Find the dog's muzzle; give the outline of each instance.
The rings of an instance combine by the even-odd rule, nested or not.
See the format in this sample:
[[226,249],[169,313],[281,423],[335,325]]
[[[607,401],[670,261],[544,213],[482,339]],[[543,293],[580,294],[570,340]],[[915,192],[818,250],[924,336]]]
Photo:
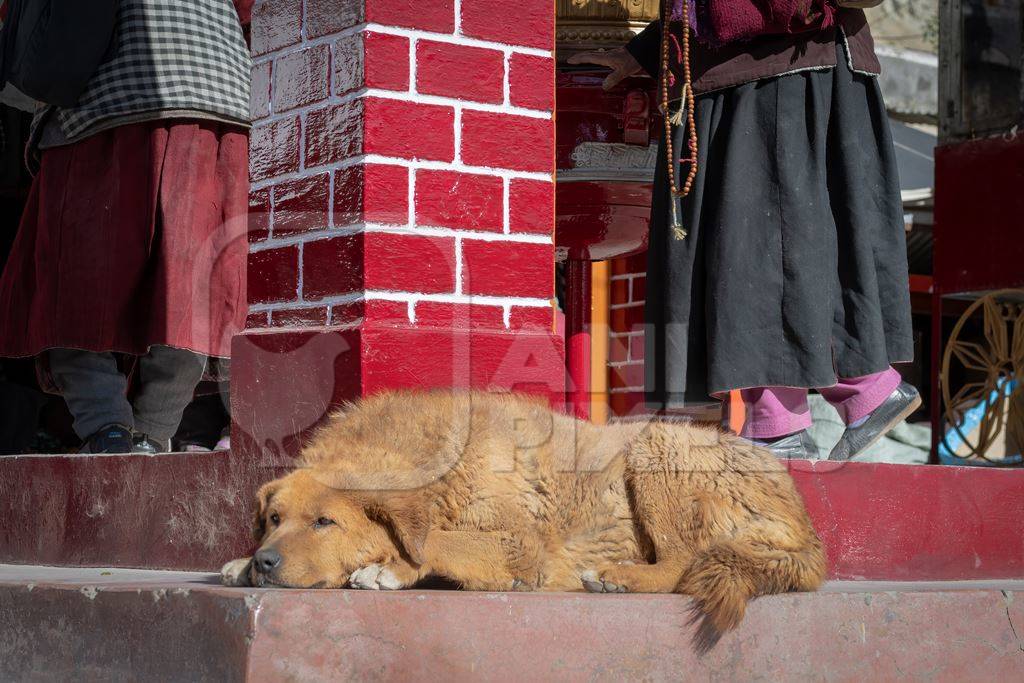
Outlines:
[[253,557],[252,564],[254,570],[259,574],[266,576],[271,576],[275,570],[279,567],[282,561],[282,557],[278,551],[272,548],[266,548],[258,550]]

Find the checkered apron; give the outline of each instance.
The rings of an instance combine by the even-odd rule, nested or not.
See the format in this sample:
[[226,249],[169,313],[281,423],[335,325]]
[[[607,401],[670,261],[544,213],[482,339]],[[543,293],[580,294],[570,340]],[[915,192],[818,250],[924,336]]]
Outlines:
[[197,111],[245,124],[249,121],[251,59],[232,0],[121,0],[112,59],[99,66],[76,107],[57,109],[58,120],[66,137],[72,141],[94,126],[112,118],[161,111]]

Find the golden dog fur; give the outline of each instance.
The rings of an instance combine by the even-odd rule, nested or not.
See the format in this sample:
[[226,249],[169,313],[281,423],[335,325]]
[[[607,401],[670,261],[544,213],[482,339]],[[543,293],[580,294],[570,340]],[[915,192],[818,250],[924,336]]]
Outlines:
[[544,403],[511,394],[437,392],[393,392],[369,398],[332,417],[305,448],[297,471],[263,486],[258,495],[257,531],[264,557],[276,557],[274,566],[241,560],[224,567],[225,583],[301,587],[405,588],[427,577],[445,577],[471,590],[517,590],[625,592],[679,592],[693,597],[708,629],[721,633],[738,625],[749,599],[760,595],[818,588],[826,572],[823,550],[789,474],[770,453],[717,430],[689,424],[655,421],[596,426],[551,411]]

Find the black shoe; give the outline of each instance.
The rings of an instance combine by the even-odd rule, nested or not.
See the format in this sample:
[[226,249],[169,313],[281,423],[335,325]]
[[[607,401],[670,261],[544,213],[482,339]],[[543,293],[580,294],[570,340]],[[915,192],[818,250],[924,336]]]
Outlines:
[[746,439],[753,444],[771,451],[780,459],[802,459],[811,460],[818,459],[818,450],[806,429],[793,434],[773,439]]
[[135,434],[133,440],[132,453],[148,455],[153,455],[171,452],[170,441],[162,441],[156,440],[145,434]]
[[855,427],[848,427],[839,441],[830,453],[829,460],[845,461],[863,452],[916,410],[921,404],[921,399],[917,389],[903,381],[880,406],[873,411],[863,423]]
[[133,452],[132,431],[126,427],[118,424],[108,424],[87,438],[79,452],[83,454],[125,454]]

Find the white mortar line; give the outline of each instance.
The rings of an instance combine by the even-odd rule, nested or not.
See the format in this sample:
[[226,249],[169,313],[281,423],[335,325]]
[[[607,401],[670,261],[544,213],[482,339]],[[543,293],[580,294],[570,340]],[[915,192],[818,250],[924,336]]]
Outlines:
[[548,110],[541,110],[502,104],[491,104],[449,97],[378,89],[367,89],[363,98],[375,98],[429,105],[442,106],[461,107],[467,110],[546,120],[552,118],[552,112]]
[[454,110],[454,163],[461,164],[462,162],[461,148],[462,134],[462,106],[456,106]]
[[527,171],[521,171],[492,167],[467,165],[460,162],[448,162],[390,157],[378,154],[363,154],[350,157],[342,161],[308,167],[300,172],[291,172],[275,176],[251,183],[251,190],[258,190],[273,186],[287,181],[305,178],[332,170],[343,169],[363,164],[376,164],[400,166],[415,169],[454,171],[470,174],[494,176],[503,178],[536,180],[554,183],[554,175],[550,173]]
[[480,295],[432,294],[408,292],[377,290],[370,290],[365,292],[365,300],[378,300],[398,302],[421,301],[440,303],[483,305],[499,307],[507,305],[528,308],[547,308],[551,307],[551,300],[545,299],[518,297],[504,297]]
[[325,230],[309,231],[278,238],[274,238],[250,244],[250,254],[270,249],[287,247],[330,238],[355,235],[363,232],[362,228],[354,228],[350,226]]
[[268,118],[272,118],[275,114],[273,98],[275,89],[274,86],[275,71],[275,66],[273,62],[269,62],[269,66],[268,87],[269,92],[268,95]]
[[334,72],[334,68],[336,59],[336,55],[335,51],[336,45],[333,44],[328,47],[328,72],[327,76],[328,80],[328,97],[334,97],[336,94]]
[[409,228],[415,226],[415,198],[416,176],[416,169],[410,166],[408,170],[408,195],[407,199],[408,207],[407,224]]
[[409,87],[408,91],[413,94],[417,93],[416,81],[417,77],[417,39],[414,38],[409,40]]
[[490,242],[551,245],[554,239],[548,234],[513,233],[509,234],[442,227],[426,226],[414,226],[394,225],[374,223],[364,223],[362,231],[366,233],[381,233],[433,237],[445,237]]
[[344,165],[355,165],[359,163],[372,163],[410,166],[417,169],[459,171],[464,173],[496,176],[504,178],[515,178],[546,181],[553,183],[553,173],[549,173],[530,171],[522,171],[493,167],[469,165],[459,162],[446,162],[416,159],[412,160],[375,154],[367,154],[358,159],[354,157],[351,163],[347,159]]
[[463,293],[463,267],[462,238],[461,236],[455,238],[455,263],[454,267],[455,273],[455,294],[460,295]]
[[269,198],[268,200],[270,209],[270,213],[268,216],[268,223],[267,221],[268,233],[267,240],[273,239],[274,233],[274,223],[275,215],[274,217],[276,203],[274,187],[270,187],[268,192]]
[[461,0],[454,0],[455,26],[454,35],[460,36],[462,32],[461,27]]
[[[330,304],[326,304],[322,301],[312,301],[314,302],[304,301],[299,302],[293,301],[287,301],[271,304],[273,307],[267,312],[282,313],[293,312],[299,310],[318,310],[322,308],[331,308]],[[331,319],[330,310],[328,312],[328,319]],[[261,313],[264,311],[254,311]]]
[[506,53],[504,56],[503,65],[503,103],[507,106],[511,106],[510,101],[510,53]]
[[[510,315],[511,307],[532,308],[551,308],[551,300],[519,297],[504,297],[480,295],[433,294],[380,290],[367,290],[313,300],[307,300],[300,302],[278,302],[266,304],[254,304],[249,307],[249,313],[254,314],[285,310],[306,310],[327,307],[337,307],[362,301],[387,301],[399,303],[407,303],[412,311],[419,302],[477,305],[508,309]],[[415,322],[415,313],[410,321]]]
[[303,275],[304,249],[303,244],[299,243],[298,247],[297,270],[297,302],[304,302],[304,279]]
[[535,244],[548,245],[553,244],[553,237],[549,234],[511,233],[510,234],[443,227],[377,223],[357,223],[347,226],[304,232],[277,238],[271,237],[265,240],[252,243],[249,249],[251,253],[297,245],[334,238],[365,234],[389,234],[411,236],[449,238],[490,242],[500,242],[512,244]]
[[328,230],[334,230],[334,200],[335,178],[335,172],[332,170],[328,175],[328,212],[326,224]]
[[506,329],[510,328],[511,324],[510,317],[511,319],[511,312],[512,306],[507,304],[502,306],[503,312],[503,322]]
[[502,190],[503,196],[502,200],[503,212],[503,234],[511,234],[510,225],[510,178],[506,177],[502,177]]
[[298,146],[299,150],[299,173],[301,174],[305,169],[305,149],[306,115],[304,113],[299,116]]
[[309,300],[301,302],[279,302],[267,304],[254,304],[249,307],[249,313],[255,313],[269,312],[277,310],[305,310],[319,308],[326,306],[332,307],[344,305],[361,301],[363,297],[361,292],[347,294],[330,297],[326,297],[318,300]]

